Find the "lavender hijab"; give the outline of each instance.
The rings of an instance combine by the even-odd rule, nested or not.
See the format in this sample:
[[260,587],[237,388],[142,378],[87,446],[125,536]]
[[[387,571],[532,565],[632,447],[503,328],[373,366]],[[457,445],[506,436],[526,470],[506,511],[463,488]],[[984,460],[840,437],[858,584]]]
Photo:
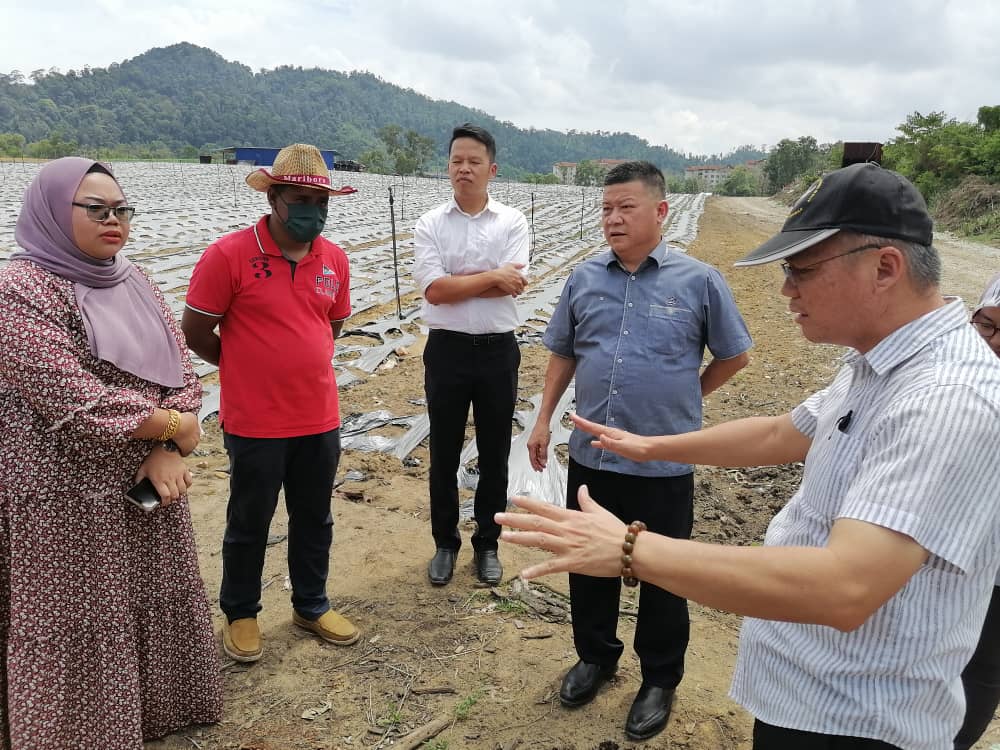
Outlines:
[[977,308],[973,314],[985,307],[1000,307],[1000,272],[992,278],[984,291]]
[[16,223],[15,238],[19,248],[10,258],[27,260],[56,275],[74,282],[76,298],[86,330],[91,351],[96,357],[145,380],[169,387],[183,386],[183,371],[178,344],[163,315],[162,309],[148,281],[130,261],[118,252],[109,262],[89,257],[76,246],[72,228],[72,202],[83,178],[96,165],[110,175],[111,170],[90,159],[66,157],[45,165],[25,192],[24,203]]

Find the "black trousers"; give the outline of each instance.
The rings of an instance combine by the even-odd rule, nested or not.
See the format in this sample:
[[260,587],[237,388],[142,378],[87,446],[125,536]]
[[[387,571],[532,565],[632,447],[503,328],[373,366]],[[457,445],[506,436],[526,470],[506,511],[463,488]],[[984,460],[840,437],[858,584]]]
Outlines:
[[962,679],[966,700],[966,713],[963,725],[955,738],[954,750],[969,750],[986,730],[1000,702],[1000,587],[994,587],[980,639],[972,658],[962,673]]
[[[580,485],[587,484],[590,496],[625,523],[641,519],[652,532],[688,540],[693,526],[693,474],[671,477],[640,477],[590,469],[570,459],[567,484],[567,507],[579,510],[577,494]],[[663,688],[674,688],[680,683],[684,672],[684,657],[688,643],[690,626],[686,600],[651,584],[642,581],[634,643],[634,647],[640,661],[643,682]],[[617,632],[621,579],[569,574],[574,641],[579,658],[585,662],[610,666],[617,662],[624,649]]]
[[753,731],[753,750],[899,750],[898,747],[879,740],[847,736],[821,734],[779,727],[755,720]]
[[425,388],[430,425],[430,497],[432,533],[437,548],[458,550],[462,544],[458,529],[459,507],[457,476],[470,404],[472,408],[478,454],[479,478],[475,495],[474,510],[477,529],[471,540],[475,550],[497,550],[500,529],[492,517],[506,508],[509,458],[520,354],[513,333],[473,335],[441,330],[431,330],[424,350]]
[[220,595],[220,607],[230,620],[256,616],[260,609],[261,579],[270,524],[276,508],[279,490],[284,487],[288,520],[287,561],[292,590],[292,605],[296,612],[308,619],[315,619],[331,608],[326,590],[333,531],[331,508],[332,490],[340,456],[340,430],[335,429],[321,434],[287,438],[248,438],[225,433],[224,441],[231,463],[230,494],[222,552],[223,572]]

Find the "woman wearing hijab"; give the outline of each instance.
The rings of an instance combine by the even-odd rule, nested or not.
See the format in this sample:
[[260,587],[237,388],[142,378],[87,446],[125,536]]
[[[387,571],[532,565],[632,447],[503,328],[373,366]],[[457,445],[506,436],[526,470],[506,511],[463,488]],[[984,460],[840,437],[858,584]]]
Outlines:
[[[220,720],[221,690],[207,598],[200,576],[186,493],[192,479],[181,457],[193,450],[199,438],[200,385],[168,306],[148,278],[121,255],[134,211],[108,168],[92,160],[69,157],[45,165],[27,190],[14,234],[19,248],[0,272],[0,728],[1,750],[140,749],[145,741],[193,724]],[[148,513],[125,499],[126,490],[148,477],[162,504]]]
[[[1000,701],[1000,573],[998,573],[997,585],[994,589],[980,639],[972,658],[961,675],[966,699],[966,713],[963,725],[955,739],[954,750],[969,750],[985,731],[993,717]],[[996,274],[988,284],[971,319],[971,323],[994,352],[1000,358],[1000,274]]]

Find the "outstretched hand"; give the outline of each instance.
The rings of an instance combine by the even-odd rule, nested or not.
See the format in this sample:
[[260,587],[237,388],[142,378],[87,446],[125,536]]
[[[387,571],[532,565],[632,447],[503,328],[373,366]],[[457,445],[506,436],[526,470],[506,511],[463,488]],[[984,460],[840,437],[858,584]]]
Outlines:
[[634,461],[645,461],[651,459],[652,439],[646,436],[637,435],[623,430],[606,426],[585,419],[576,414],[570,414],[570,418],[577,428],[595,437],[591,442],[591,446],[612,452]]
[[520,576],[526,580],[556,573],[571,572],[600,577],[617,577],[621,570],[621,548],[627,528],[623,522],[592,499],[585,485],[580,487],[578,495],[581,511],[557,507],[535,499],[519,496],[511,498],[514,505],[526,512],[522,513],[499,513],[495,515],[496,523],[506,527],[500,536],[503,541],[527,547],[533,547],[551,552],[553,556],[547,560],[522,570]]

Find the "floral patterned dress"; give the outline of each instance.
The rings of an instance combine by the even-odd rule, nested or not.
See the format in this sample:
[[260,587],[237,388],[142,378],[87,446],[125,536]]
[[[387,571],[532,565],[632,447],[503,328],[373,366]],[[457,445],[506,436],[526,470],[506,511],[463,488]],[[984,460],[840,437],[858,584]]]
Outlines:
[[[147,514],[128,502],[123,495],[153,443],[128,437],[158,407],[196,412],[200,402],[201,386],[185,355],[185,386],[172,389],[150,383],[93,357],[71,283],[26,261],[14,260],[0,270],[0,750],[141,750],[143,742],[194,723],[217,722],[221,716],[221,684],[207,598],[199,570],[187,498]],[[182,352],[187,349],[170,311],[156,292]]]

